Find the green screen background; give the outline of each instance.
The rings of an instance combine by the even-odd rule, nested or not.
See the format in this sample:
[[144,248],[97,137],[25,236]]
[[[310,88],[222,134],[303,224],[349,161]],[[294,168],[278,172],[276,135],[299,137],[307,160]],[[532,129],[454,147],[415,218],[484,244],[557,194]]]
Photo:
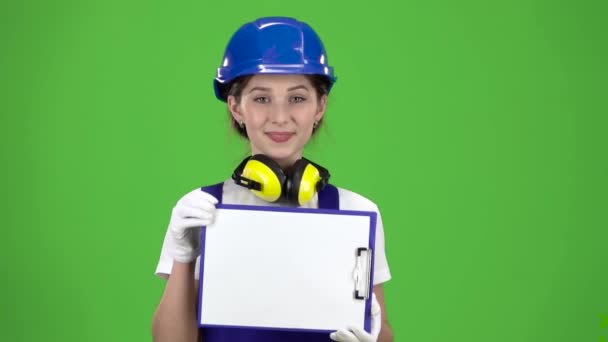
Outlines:
[[376,1],[372,2],[194,1],[25,1],[0,2],[0,140],[1,164],[0,333],[1,341],[149,341],[151,320],[165,283],[153,275],[173,204],[186,192],[227,178],[247,152],[247,145],[229,130],[225,106],[214,98],[211,83],[230,35],[244,22],[266,15],[295,16],[312,24],[322,37],[339,79],[331,95],[326,125],[307,151],[307,156],[332,170],[333,183],[370,197],[380,206],[385,224],[386,250],[393,277],[386,285],[388,312],[398,341],[608,341],[608,180],[606,99],[608,11],[604,1]]

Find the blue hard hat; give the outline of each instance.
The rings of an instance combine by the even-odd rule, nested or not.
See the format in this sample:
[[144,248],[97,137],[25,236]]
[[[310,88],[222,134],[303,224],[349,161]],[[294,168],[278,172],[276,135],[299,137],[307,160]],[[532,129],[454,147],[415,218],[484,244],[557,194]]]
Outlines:
[[226,101],[225,93],[227,88],[234,79],[240,76],[258,74],[313,74],[326,76],[330,82],[329,90],[336,80],[333,69],[328,63],[327,55],[323,44],[320,38],[311,26],[294,18],[282,17],[265,17],[243,25],[232,36],[227,46],[221,67],[217,69],[217,76],[214,80],[214,86],[216,97],[222,101]]

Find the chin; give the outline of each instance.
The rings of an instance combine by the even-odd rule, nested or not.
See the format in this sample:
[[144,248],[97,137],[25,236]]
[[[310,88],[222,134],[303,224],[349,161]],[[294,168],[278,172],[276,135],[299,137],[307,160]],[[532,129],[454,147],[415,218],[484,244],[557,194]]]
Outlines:
[[287,150],[279,149],[269,149],[262,152],[260,153],[262,153],[276,161],[280,161],[285,160],[294,159],[294,156],[299,156],[298,152],[291,149]]

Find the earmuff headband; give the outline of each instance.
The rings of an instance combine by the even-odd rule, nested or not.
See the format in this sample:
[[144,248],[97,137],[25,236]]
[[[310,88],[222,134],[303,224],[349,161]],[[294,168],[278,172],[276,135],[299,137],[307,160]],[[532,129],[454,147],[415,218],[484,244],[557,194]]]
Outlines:
[[257,154],[252,156],[245,158],[233,172],[232,177],[236,184],[252,190],[259,197],[270,202],[274,202],[282,198],[291,203],[302,205],[310,200],[317,193],[324,189],[329,182],[330,174],[328,170],[321,166],[303,157],[293,165],[292,169],[285,173],[277,163],[269,157],[262,154]]

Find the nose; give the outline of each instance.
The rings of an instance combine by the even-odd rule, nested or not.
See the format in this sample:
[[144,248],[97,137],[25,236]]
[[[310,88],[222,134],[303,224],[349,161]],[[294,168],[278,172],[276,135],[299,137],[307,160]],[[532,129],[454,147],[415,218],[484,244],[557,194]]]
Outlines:
[[287,123],[289,120],[290,115],[287,106],[280,104],[274,104],[270,109],[269,113],[269,117],[270,121],[274,124],[279,124],[279,125]]

